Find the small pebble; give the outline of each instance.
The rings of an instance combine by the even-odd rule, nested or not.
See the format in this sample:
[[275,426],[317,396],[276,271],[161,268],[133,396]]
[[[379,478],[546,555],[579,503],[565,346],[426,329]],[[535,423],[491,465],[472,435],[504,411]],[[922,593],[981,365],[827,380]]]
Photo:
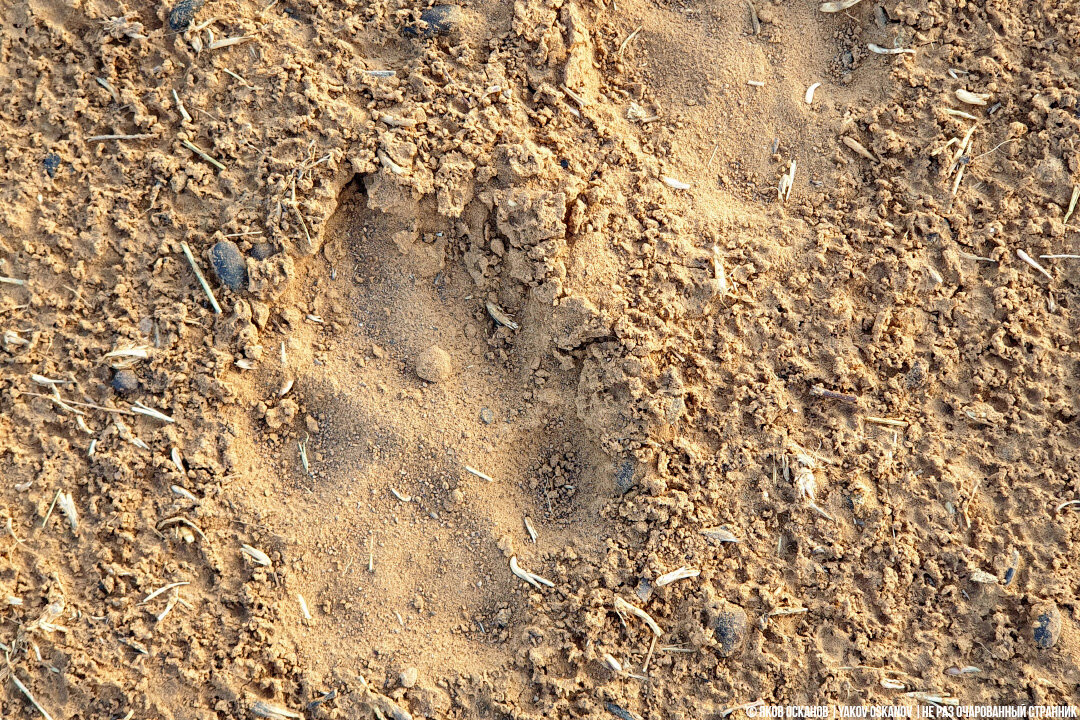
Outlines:
[[635,589],[635,594],[642,603],[646,603],[651,599],[654,589],[650,581],[641,577]]
[[439,346],[432,345],[420,353],[416,358],[415,369],[417,375],[422,379],[429,382],[440,382],[452,376],[452,363],[449,354]]
[[1062,630],[1062,620],[1060,611],[1056,605],[1050,605],[1040,609],[1035,615],[1035,621],[1033,627],[1033,639],[1038,647],[1044,649],[1052,648],[1057,643]]
[[486,424],[491,425],[494,421],[494,415],[493,411],[486,407],[481,409],[480,413],[480,417],[482,421]]
[[48,153],[43,160],[43,165],[46,172],[50,178],[54,178],[55,174],[61,163],[61,159],[59,155],[55,153]]
[[203,4],[203,0],[180,0],[173,8],[169,14],[168,21],[169,30],[179,33],[185,31],[191,24],[197,12]]
[[414,667],[409,667],[399,674],[399,683],[402,688],[411,688],[415,686],[418,679],[418,670]]
[[116,371],[111,382],[112,387],[118,394],[125,395],[138,391],[139,387],[139,381],[135,372],[130,369],[122,369]]
[[712,624],[719,653],[722,657],[729,657],[741,649],[747,638],[749,624],[747,615],[744,609],[726,601],[720,601]]
[[268,258],[278,253],[277,247],[272,242],[259,242],[253,244],[248,253],[253,258],[260,261]]
[[215,274],[221,283],[232,290],[237,291],[241,289],[247,284],[248,276],[245,261],[236,243],[228,240],[223,240],[215,244],[210,250],[209,256]]
[[617,491],[621,494],[625,494],[631,490],[635,484],[635,464],[633,460],[627,459],[622,462],[618,467],[615,474],[615,483]]
[[421,14],[420,23],[407,25],[403,30],[403,34],[407,37],[417,37],[428,38],[439,35],[444,35],[455,29],[462,22],[462,12],[459,6],[453,5],[436,5],[426,10]]

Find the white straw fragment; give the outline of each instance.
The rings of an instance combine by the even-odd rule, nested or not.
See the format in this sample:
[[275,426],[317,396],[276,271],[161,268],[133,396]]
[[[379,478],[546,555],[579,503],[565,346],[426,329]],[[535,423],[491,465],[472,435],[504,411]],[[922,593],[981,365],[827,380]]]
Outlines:
[[957,99],[966,104],[980,106],[986,106],[991,96],[985,93],[974,93],[962,88],[955,91],[955,95]]
[[697,569],[684,566],[656,578],[654,585],[657,587],[662,587],[682,579],[686,579],[698,577],[701,572]]
[[494,482],[493,478],[492,478],[484,473],[469,466],[465,466],[465,470],[471,474],[487,482]]
[[747,85],[755,87],[764,87],[765,85],[764,81],[752,80],[748,80]]
[[916,54],[916,50],[909,48],[886,48],[873,43],[868,43],[867,47],[872,53],[887,55],[912,54]]
[[512,573],[520,579],[539,589],[543,586],[554,587],[554,583],[534,573],[524,570],[518,563],[516,556],[512,556],[509,562],[509,566]]
[[150,593],[141,601],[136,605],[144,605],[164,593],[172,589],[190,584],[188,581],[181,581],[168,584]]
[[1017,249],[1016,253],[1017,257],[1045,276],[1049,280],[1053,281],[1053,277],[1046,269],[1023,250]]
[[309,621],[313,619],[308,607],[307,603],[305,599],[301,594],[297,593],[297,597],[304,619]]
[[686,190],[691,188],[691,185],[671,177],[664,175],[661,178],[662,182],[669,187],[678,190]]
[[171,417],[151,408],[140,402],[137,402],[130,407],[132,412],[148,416],[167,423],[175,423],[175,420]]
[[269,567],[273,565],[269,557],[265,553],[258,549],[244,543],[241,547],[242,552],[251,558],[253,561],[262,566]]
[[826,13],[837,13],[852,7],[860,2],[862,0],[836,0],[822,3],[819,7],[819,11]]
[[820,87],[822,83],[816,82],[808,87],[805,94],[805,101],[807,105],[812,104],[816,90]]
[[215,313],[221,314],[222,310],[215,297],[211,288],[202,273],[187,243],[182,241],[181,246],[184,253],[195,273],[198,281],[208,298]]
[[624,600],[620,597],[616,596],[614,602],[614,606],[617,613],[621,616],[628,614],[632,615],[643,621],[656,636],[660,637],[663,633],[659,626],[655,621],[648,613]]

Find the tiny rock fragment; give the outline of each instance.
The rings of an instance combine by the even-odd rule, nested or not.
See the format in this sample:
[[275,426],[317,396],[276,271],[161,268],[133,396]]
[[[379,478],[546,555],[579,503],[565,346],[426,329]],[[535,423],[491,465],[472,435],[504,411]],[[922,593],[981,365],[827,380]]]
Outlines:
[[230,240],[222,240],[212,246],[209,252],[210,261],[216,277],[224,285],[234,291],[239,291],[247,285],[248,274],[244,258],[236,243]]
[[418,377],[426,381],[436,383],[446,380],[453,374],[453,365],[449,354],[437,345],[433,345],[420,352],[415,361],[415,371]]
[[61,159],[59,155],[55,153],[48,153],[45,157],[42,163],[46,173],[50,178],[54,178],[61,164]]
[[414,667],[409,667],[402,671],[399,675],[398,681],[400,686],[404,688],[411,688],[416,685],[418,678],[418,670]]
[[970,576],[970,581],[982,584],[994,584],[998,583],[998,577],[991,573],[981,570],[974,570]]

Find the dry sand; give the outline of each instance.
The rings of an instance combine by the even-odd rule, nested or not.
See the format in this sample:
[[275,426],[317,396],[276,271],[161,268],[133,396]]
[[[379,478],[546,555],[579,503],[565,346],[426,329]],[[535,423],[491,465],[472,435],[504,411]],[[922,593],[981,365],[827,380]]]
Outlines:
[[[1080,684],[1078,566],[1080,492],[1078,260],[1039,257],[1078,252],[1078,216],[1065,223],[1080,175],[1080,7],[1076,2],[869,0],[830,15],[811,2],[489,2],[435,10],[403,3],[181,1],[176,4],[28,0],[1,3],[0,283],[0,717],[59,718],[721,718],[746,703],[920,704],[922,691],[971,704],[1075,704]],[[188,243],[223,312],[215,313],[180,245]],[[210,268],[236,242],[230,289]],[[646,612],[661,635],[628,610],[624,601]]]

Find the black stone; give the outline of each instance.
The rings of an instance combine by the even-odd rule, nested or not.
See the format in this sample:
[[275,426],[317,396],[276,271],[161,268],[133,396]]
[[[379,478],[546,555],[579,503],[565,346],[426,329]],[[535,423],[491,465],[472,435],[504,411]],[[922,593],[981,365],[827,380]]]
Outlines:
[[50,178],[56,177],[54,176],[61,163],[61,159],[59,155],[55,153],[48,153],[43,160],[43,167]]
[[168,18],[168,28],[174,32],[184,32],[191,24],[197,12],[203,5],[203,0],[180,0],[173,8],[170,12]]
[[259,261],[264,260],[278,253],[277,247],[272,242],[261,242],[253,244],[248,253],[251,257]]
[[138,391],[139,387],[139,381],[135,372],[130,369],[122,369],[115,372],[111,382],[112,387],[118,394],[125,395]]
[[625,494],[631,490],[636,483],[635,474],[635,464],[633,460],[627,459],[620,463],[617,468],[615,474],[615,482],[616,490],[621,494]]
[[741,607],[722,600],[717,608],[712,624],[719,654],[723,657],[729,657],[741,649],[747,638],[749,626],[749,621],[745,610]]
[[210,250],[209,256],[215,274],[221,283],[232,290],[236,291],[240,290],[246,286],[248,278],[246,263],[236,243],[228,240],[224,240],[215,244]]
[[455,5],[436,5],[426,10],[421,14],[420,23],[407,25],[402,32],[407,37],[415,37],[428,38],[449,33],[460,24],[462,17],[461,8]]
[[1033,639],[1038,647],[1044,649],[1052,648],[1057,642],[1060,636],[1062,628],[1062,620],[1060,611],[1056,605],[1051,605],[1037,614],[1033,628]]

